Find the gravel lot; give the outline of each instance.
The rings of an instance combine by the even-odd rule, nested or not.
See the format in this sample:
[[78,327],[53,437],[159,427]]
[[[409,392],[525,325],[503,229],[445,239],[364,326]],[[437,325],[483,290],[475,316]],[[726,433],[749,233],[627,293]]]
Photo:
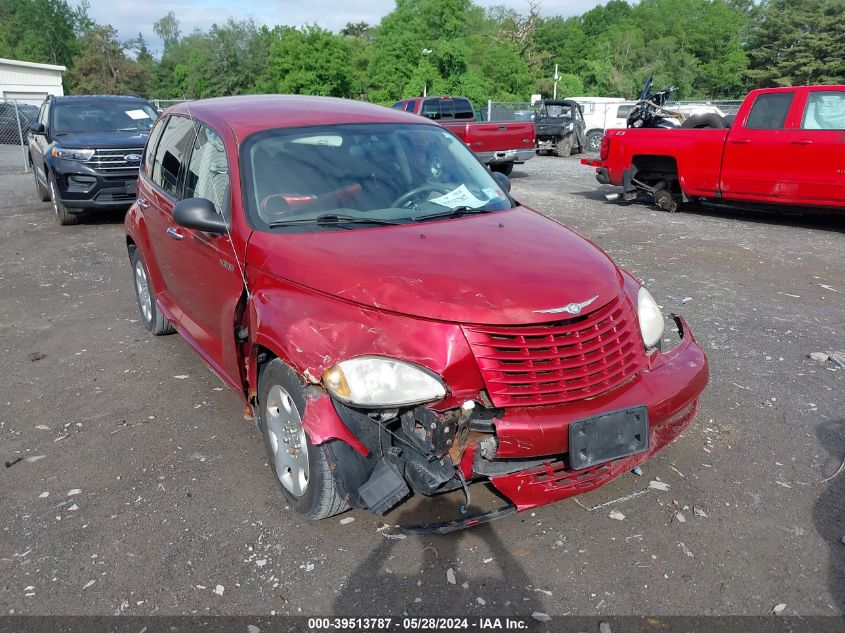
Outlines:
[[[0,460],[26,459],[0,471],[0,613],[33,614],[475,614],[766,614],[783,602],[786,614],[829,615],[845,613],[845,473],[819,484],[838,470],[845,454],[845,370],[807,358],[809,352],[845,350],[845,220],[786,218],[697,209],[671,216],[640,204],[606,203],[590,171],[574,158],[539,157],[513,172],[513,191],[518,199],[583,233],[644,281],[665,309],[683,313],[710,357],[712,378],[695,424],[672,446],[643,467],[643,476],[628,475],[578,500],[588,508],[647,488],[657,478],[670,486],[592,513],[571,500],[448,536],[391,538],[378,517],[356,510],[313,526],[287,512],[269,472],[261,440],[238,402],[179,337],[152,338],[138,321],[119,214],[71,227],[58,227],[48,204],[37,203],[29,175],[0,176],[0,348],[7,370],[0,378]],[[386,517],[394,525],[419,512],[412,502]],[[438,499],[437,508],[455,506],[460,498]],[[624,520],[609,518],[611,509],[624,513]],[[451,568],[457,584],[446,582]]]

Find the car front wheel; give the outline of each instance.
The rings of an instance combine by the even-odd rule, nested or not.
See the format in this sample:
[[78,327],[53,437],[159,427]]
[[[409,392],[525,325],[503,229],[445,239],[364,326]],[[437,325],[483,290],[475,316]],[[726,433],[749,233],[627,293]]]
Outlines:
[[156,304],[155,297],[149,281],[149,274],[139,251],[135,249],[132,253],[130,259],[133,272],[133,285],[135,289],[137,302],[140,314],[145,327],[155,336],[170,334],[176,330],[161,312]]
[[302,419],[306,405],[305,393],[297,376],[292,369],[278,359],[274,359],[263,367],[259,378],[257,411],[259,427],[262,433],[271,467],[284,496],[297,512],[307,518],[316,520],[330,517],[346,510],[349,506],[340,494],[326,456],[327,449],[326,445],[313,445],[303,426]]
[[58,223],[63,226],[79,224],[80,220],[79,215],[70,213],[60,199],[56,179],[54,175],[49,175],[49,181],[50,195],[54,212]]

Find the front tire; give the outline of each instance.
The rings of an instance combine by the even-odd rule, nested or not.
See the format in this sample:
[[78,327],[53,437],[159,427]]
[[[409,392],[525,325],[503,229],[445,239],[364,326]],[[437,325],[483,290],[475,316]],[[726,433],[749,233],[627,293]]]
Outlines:
[[328,448],[324,445],[313,445],[302,424],[302,419],[307,405],[304,391],[298,376],[277,357],[264,366],[259,376],[257,418],[274,476],[284,496],[297,512],[308,519],[319,520],[341,513],[349,508],[338,489],[327,459]]
[[34,166],[31,166],[33,171],[33,175],[36,192],[41,202],[47,202],[51,200],[51,194],[49,188],[41,184],[38,179],[36,170]]
[[491,170],[502,174],[508,176],[512,173],[514,166],[514,162],[507,162],[505,163],[496,163],[490,165]]
[[133,273],[133,285],[135,289],[137,302],[141,317],[146,329],[154,335],[159,336],[173,333],[175,329],[171,323],[167,320],[158,308],[149,280],[149,274],[137,247],[132,253],[130,257]]
[[80,219],[79,215],[70,213],[63,204],[59,196],[55,175],[50,175],[48,180],[50,191],[50,197],[55,215],[58,222],[61,226],[75,225],[79,223]]

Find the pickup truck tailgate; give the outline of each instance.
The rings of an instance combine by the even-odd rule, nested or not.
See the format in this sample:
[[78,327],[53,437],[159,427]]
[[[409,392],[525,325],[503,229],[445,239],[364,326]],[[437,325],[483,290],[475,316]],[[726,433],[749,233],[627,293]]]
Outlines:
[[469,122],[465,123],[444,123],[443,125],[449,129],[463,140],[472,151],[476,153],[512,150],[533,150],[535,137],[534,126],[532,122]]

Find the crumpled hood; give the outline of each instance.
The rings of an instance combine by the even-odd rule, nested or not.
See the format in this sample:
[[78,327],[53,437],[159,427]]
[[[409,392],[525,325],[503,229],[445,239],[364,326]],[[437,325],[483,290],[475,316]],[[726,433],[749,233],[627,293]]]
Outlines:
[[134,149],[143,148],[149,136],[148,132],[141,133],[129,132],[92,132],[85,133],[60,134],[55,137],[56,143],[61,147],[72,149],[81,149],[85,148],[96,149]]
[[253,231],[248,248],[248,264],[278,277],[348,301],[398,313],[454,322],[484,324],[524,324],[553,321],[570,315],[536,312],[583,302],[597,296],[593,306],[604,304],[619,293],[623,282],[618,268],[598,247],[551,220],[526,208],[519,207],[503,212],[409,225],[277,235]]

